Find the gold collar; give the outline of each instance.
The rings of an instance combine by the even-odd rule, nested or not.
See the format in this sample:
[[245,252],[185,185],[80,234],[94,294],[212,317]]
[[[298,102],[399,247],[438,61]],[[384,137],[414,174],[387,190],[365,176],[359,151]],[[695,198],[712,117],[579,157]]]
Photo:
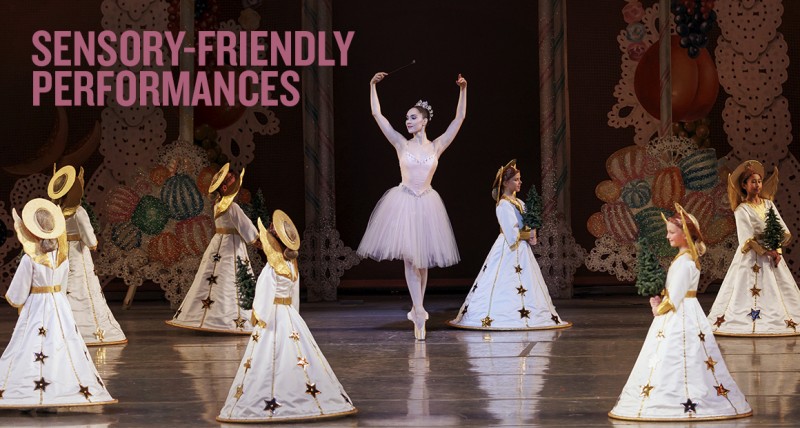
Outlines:
[[39,251],[38,246],[34,242],[34,248],[31,252],[30,245],[23,245],[23,248],[26,254],[30,257],[33,262],[47,267],[51,269],[55,269],[61,265],[68,257],[68,250],[69,250],[66,233],[57,238],[58,243],[58,247],[56,251],[56,267],[52,266],[51,259],[48,253],[43,253]]
[[510,197],[503,195],[500,200],[505,200],[509,202],[516,207],[518,211],[519,211],[521,215],[524,211],[524,210],[521,203],[515,197],[516,193],[514,193],[514,196]]
[[268,262],[278,275],[285,277],[293,281],[297,280],[298,274],[298,268],[296,259],[292,261],[294,268],[294,274],[288,265],[280,245],[278,241],[271,233],[267,232],[267,244],[264,249],[267,256]]
[[688,248],[687,250],[680,250],[678,254],[673,258],[673,262],[677,260],[684,254],[690,253],[689,252]]
[[52,269],[59,267],[63,261],[67,259],[69,250],[66,231],[56,238],[58,243],[56,259],[56,264],[55,268],[50,261],[49,253],[42,253],[39,246],[40,239],[34,235],[19,221],[14,224],[19,242],[22,244],[23,250],[31,259],[35,263],[46,266]]
[[75,214],[80,206],[79,204],[78,206],[72,207],[66,208],[68,207],[62,207],[62,212],[65,218],[69,218]]
[[690,257],[693,261],[695,265],[698,270],[702,270],[700,260],[698,255],[696,249],[693,248],[695,244],[690,243],[689,249],[685,250],[681,250],[673,259],[673,263],[678,260],[681,256],[688,253]]
[[767,205],[764,198],[761,198],[761,203],[758,204],[747,201],[743,202],[750,207],[759,217],[762,221],[766,219],[767,211]]
[[232,194],[221,197],[214,207],[214,215],[215,219],[217,218],[227,211],[230,206],[233,202],[238,192]]

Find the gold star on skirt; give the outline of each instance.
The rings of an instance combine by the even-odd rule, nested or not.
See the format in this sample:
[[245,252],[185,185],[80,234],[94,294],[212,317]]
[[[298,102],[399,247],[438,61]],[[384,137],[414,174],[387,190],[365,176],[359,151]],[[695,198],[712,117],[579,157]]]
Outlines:
[[307,388],[306,393],[310,395],[315,398],[316,396],[317,395],[321,393],[317,388],[315,383],[307,383],[306,386]]

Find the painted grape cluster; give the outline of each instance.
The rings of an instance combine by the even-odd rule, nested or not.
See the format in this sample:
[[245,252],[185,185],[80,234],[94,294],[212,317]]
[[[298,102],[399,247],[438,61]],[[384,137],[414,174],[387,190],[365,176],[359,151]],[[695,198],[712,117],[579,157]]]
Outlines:
[[709,38],[708,33],[713,29],[716,22],[717,15],[714,9],[714,0],[672,0],[672,11],[676,28],[676,32],[680,38],[680,47],[687,49],[688,55],[692,58],[697,58],[700,54],[701,50],[707,46]]

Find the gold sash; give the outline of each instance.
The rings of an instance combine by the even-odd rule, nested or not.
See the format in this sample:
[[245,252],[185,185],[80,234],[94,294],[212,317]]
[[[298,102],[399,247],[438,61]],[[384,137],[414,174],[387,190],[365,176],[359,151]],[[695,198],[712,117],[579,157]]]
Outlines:
[[31,289],[30,293],[33,294],[56,293],[61,292],[61,285],[55,285],[53,286],[35,286],[31,287]]
[[279,305],[291,305],[292,303],[292,297],[282,297],[284,298],[279,297],[275,297],[274,300],[274,304]]

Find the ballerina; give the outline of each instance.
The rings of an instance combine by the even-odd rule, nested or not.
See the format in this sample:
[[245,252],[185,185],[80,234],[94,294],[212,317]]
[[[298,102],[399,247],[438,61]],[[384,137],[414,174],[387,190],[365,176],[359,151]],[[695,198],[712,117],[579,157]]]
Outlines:
[[492,195],[496,204],[496,214],[501,231],[483,265],[474,284],[455,319],[448,322],[451,327],[486,330],[529,330],[563,328],[570,327],[572,323],[562,320],[555,310],[538,264],[531,249],[537,240],[536,231],[524,228],[522,215],[525,210],[524,202],[515,196],[521,187],[521,174],[516,165],[515,159],[498,170],[493,185]]
[[428,102],[420,100],[406,113],[406,129],[413,137],[409,140],[392,128],[388,120],[382,115],[376,86],[388,73],[379,72],[370,80],[371,104],[372,114],[383,134],[394,147],[398,156],[402,179],[399,185],[388,190],[379,201],[372,213],[368,225],[357,252],[361,257],[369,257],[377,261],[403,259],[405,266],[405,277],[412,301],[413,308],[406,317],[413,322],[416,340],[424,340],[426,335],[425,322],[429,318],[423,303],[429,268],[452,266],[460,260],[451,224],[441,197],[430,185],[441,155],[449,146],[458,133],[466,115],[467,82],[460,74],[456,82],[460,89],[455,118],[441,136],[431,141],[427,137],[426,128],[433,116],[433,109]]

